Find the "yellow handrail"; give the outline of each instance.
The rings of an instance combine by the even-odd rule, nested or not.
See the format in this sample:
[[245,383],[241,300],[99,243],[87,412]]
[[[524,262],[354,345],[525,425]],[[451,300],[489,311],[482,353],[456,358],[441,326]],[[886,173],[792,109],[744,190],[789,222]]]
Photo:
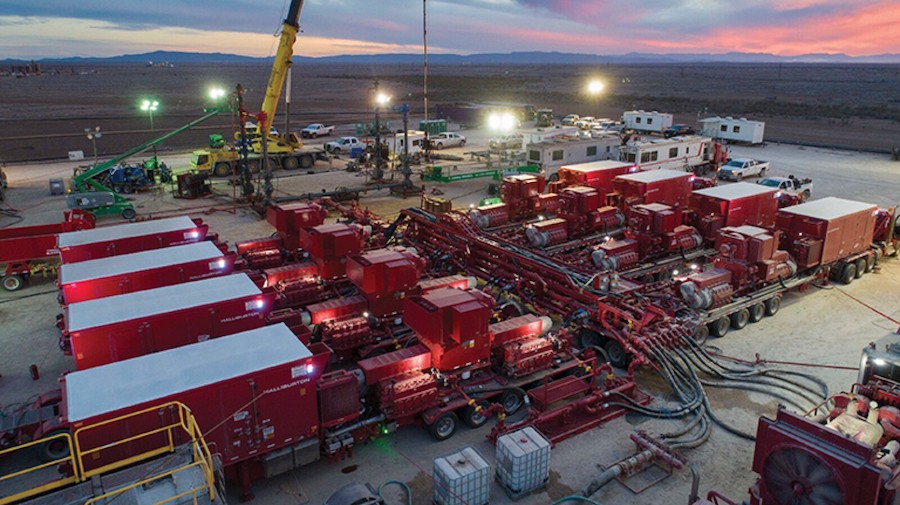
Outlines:
[[[0,484],[8,480],[54,466],[67,463],[74,468],[75,462],[72,447],[72,437],[67,433],[61,433],[46,438],[33,441],[0,451],[0,460],[10,453],[24,450],[60,439],[64,439],[69,448],[68,456],[19,471],[0,476]],[[0,505],[12,503],[25,498],[50,491],[78,482],[77,477],[73,476],[63,477],[11,495],[0,497]],[[0,485],[4,488],[10,484]]]
[[[85,481],[96,475],[134,464],[162,454],[174,452],[176,448],[174,432],[178,430],[188,435],[192,453],[192,463],[154,476],[108,493],[102,496],[115,495],[142,484],[170,475],[182,469],[197,466],[201,469],[206,485],[186,492],[193,494],[196,503],[196,493],[207,488],[211,501],[216,499],[215,480],[212,455],[199,427],[189,408],[180,402],[170,402],[142,410],[76,429],[73,435],[65,433],[27,443],[13,448],[0,451],[0,457],[7,453],[58,439],[64,439],[69,447],[69,456],[7,475],[0,476],[0,482],[63,463],[69,463],[73,474],[7,497],[0,497],[0,505],[6,504],[72,484]],[[123,439],[92,448],[82,448],[85,434],[128,419],[151,413],[156,413],[167,410],[176,414],[176,418],[169,424]],[[158,434],[164,434],[166,442],[155,448],[108,463],[97,468],[86,469],[85,458],[109,449]],[[95,502],[99,498],[94,498],[87,503]]]

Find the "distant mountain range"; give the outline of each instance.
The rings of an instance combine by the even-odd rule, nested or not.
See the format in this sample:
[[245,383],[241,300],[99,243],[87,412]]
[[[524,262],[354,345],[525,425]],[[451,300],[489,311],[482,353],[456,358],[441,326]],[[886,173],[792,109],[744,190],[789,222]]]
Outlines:
[[[616,64],[667,63],[677,64],[692,63],[843,63],[900,63],[900,54],[896,53],[854,57],[843,54],[808,54],[793,56],[781,56],[765,53],[753,53],[733,52],[716,54],[708,53],[686,53],[672,54],[632,53],[617,55],[601,55],[536,51],[532,52],[488,53],[467,55],[447,54],[429,54],[429,64],[467,64],[471,65],[492,64]],[[233,54],[156,51],[147,53],[105,57],[84,57],[50,58],[35,60],[43,64],[59,64],[158,63],[258,63],[271,62],[271,58],[253,57]],[[423,62],[422,54],[378,54],[374,55],[342,55],[322,57],[310,57],[294,56],[294,62],[358,64],[362,63],[401,64],[417,64]],[[0,61],[3,65],[28,63],[24,60],[6,59]]]

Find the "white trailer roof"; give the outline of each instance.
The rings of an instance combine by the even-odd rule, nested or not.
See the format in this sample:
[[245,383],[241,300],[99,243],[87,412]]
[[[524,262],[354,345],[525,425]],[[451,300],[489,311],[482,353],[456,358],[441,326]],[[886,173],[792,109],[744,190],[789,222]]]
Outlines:
[[877,209],[877,205],[833,197],[824,198],[793,206],[779,209],[779,212],[825,220],[829,220],[865,211],[873,211]]
[[610,160],[604,160],[600,161],[595,161],[569,165],[565,165],[561,168],[574,171],[592,171],[609,170],[634,166],[634,163],[623,162]]
[[91,279],[103,278],[172,265],[183,264],[199,260],[219,258],[224,255],[216,245],[207,241],[164,248],[68,264],[60,265],[60,283],[64,285]]
[[685,172],[661,169],[662,170],[655,170],[638,172],[631,174],[626,174],[617,176],[616,179],[622,179],[639,182],[651,182],[688,177],[690,177],[692,174]]
[[71,423],[193,389],[310,357],[313,353],[282,323],[227,336],[67,374],[65,378],[67,418]]
[[774,195],[778,190],[772,187],[749,183],[741,182],[697,190],[693,191],[694,194],[709,196],[725,200],[730,200],[769,193]]
[[69,247],[119,239],[129,237],[143,236],[180,230],[196,228],[198,226],[187,216],[182,216],[171,218],[139,222],[64,233],[60,234],[58,238],[58,247]]
[[262,293],[246,274],[236,274],[119,295],[70,304],[67,308],[67,327],[70,332],[174,311],[216,303],[236,298],[255,295]]

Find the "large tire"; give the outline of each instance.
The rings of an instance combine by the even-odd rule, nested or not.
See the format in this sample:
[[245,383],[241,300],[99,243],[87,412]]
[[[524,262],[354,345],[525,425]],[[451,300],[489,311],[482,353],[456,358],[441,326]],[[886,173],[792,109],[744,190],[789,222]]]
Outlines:
[[692,337],[696,343],[700,345],[704,345],[708,340],[710,333],[709,327],[705,324],[699,324],[695,329]]
[[5,290],[10,291],[15,291],[21,288],[24,283],[24,279],[22,276],[15,274],[3,276],[2,282],[2,286]]
[[331,150],[331,154],[332,154],[335,156],[340,156],[341,152],[341,150],[339,147],[335,147]]
[[437,418],[434,423],[429,426],[429,431],[434,438],[439,441],[447,440],[455,433],[459,423],[459,417],[452,411],[450,412],[446,412]]
[[280,166],[277,158],[269,156],[268,160],[269,168],[270,171],[274,171],[281,167]]
[[232,173],[232,169],[230,164],[225,162],[219,162],[215,164],[213,171],[214,176],[219,177],[229,177]]
[[731,326],[731,319],[727,316],[723,316],[715,321],[710,323],[710,333],[714,336],[718,337],[722,337],[727,334]]
[[299,167],[302,169],[306,169],[311,168],[314,164],[314,160],[312,156],[308,154],[305,154],[298,156]]
[[524,399],[519,392],[511,390],[507,390],[500,396],[500,403],[507,415],[513,415],[524,405]]
[[867,270],[866,269],[867,263],[865,258],[858,258],[855,263],[856,271],[855,278],[861,278]]
[[[68,457],[70,453],[70,448],[65,438],[60,438],[37,445],[38,455],[41,461],[46,463],[59,460]],[[43,438],[47,438],[61,434],[68,433],[68,430],[62,429],[58,429],[46,434]]]
[[435,148],[438,150],[444,149],[443,148],[443,144],[440,142],[439,142],[435,144]]
[[132,208],[129,207],[122,210],[121,213],[122,218],[123,218],[130,221],[136,217],[136,211]]
[[851,284],[856,277],[857,268],[855,263],[848,263],[843,266],[840,277],[840,282],[846,285]]
[[471,428],[479,428],[488,422],[489,418],[485,413],[488,406],[487,402],[477,400],[476,405],[481,408],[476,409],[476,406],[467,406],[462,409],[461,414],[461,421],[467,426]]
[[765,302],[765,314],[768,316],[774,316],[780,309],[782,299],[780,295],[776,295]]
[[287,156],[282,159],[282,163],[285,170],[294,170],[298,168],[300,164],[298,158],[291,156]]
[[872,252],[867,256],[866,260],[865,273],[868,273],[872,271],[876,263],[877,258],[876,257],[876,252]]
[[626,369],[630,363],[631,357],[618,341],[612,339],[608,339],[604,347],[610,364],[618,368]]
[[754,323],[759,321],[765,316],[766,312],[766,307],[764,303],[759,303],[749,308],[749,322]]
[[764,167],[759,173],[759,177],[760,179],[765,178],[767,170]]
[[750,319],[750,313],[749,309],[745,308],[733,313],[730,317],[731,323],[731,327],[736,330],[743,329],[749,323]]
[[805,202],[810,198],[811,194],[809,190],[804,190],[800,196],[801,202]]

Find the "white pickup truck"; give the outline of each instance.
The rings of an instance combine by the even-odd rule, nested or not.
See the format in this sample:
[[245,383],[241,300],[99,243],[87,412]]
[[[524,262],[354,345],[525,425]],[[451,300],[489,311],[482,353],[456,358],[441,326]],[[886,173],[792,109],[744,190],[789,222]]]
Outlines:
[[324,147],[327,152],[337,155],[344,153],[345,154],[349,154],[353,148],[364,148],[366,144],[360,141],[355,137],[341,137],[336,140],[327,143]]
[[301,136],[304,138],[316,138],[320,136],[325,136],[332,135],[334,132],[335,126],[327,126],[323,124],[319,123],[313,123],[301,130]]
[[718,179],[727,180],[739,181],[743,178],[753,176],[764,177],[770,166],[770,162],[751,159],[732,159],[726,164],[720,167],[718,171]]
[[769,177],[762,179],[756,182],[759,184],[778,189],[782,193],[795,196],[799,198],[800,202],[804,202],[810,198],[813,186],[812,179],[808,178],[799,179],[792,175],[788,177]]
[[462,135],[451,132],[443,132],[433,136],[430,140],[435,149],[442,149],[446,147],[464,146],[466,142],[466,138]]

